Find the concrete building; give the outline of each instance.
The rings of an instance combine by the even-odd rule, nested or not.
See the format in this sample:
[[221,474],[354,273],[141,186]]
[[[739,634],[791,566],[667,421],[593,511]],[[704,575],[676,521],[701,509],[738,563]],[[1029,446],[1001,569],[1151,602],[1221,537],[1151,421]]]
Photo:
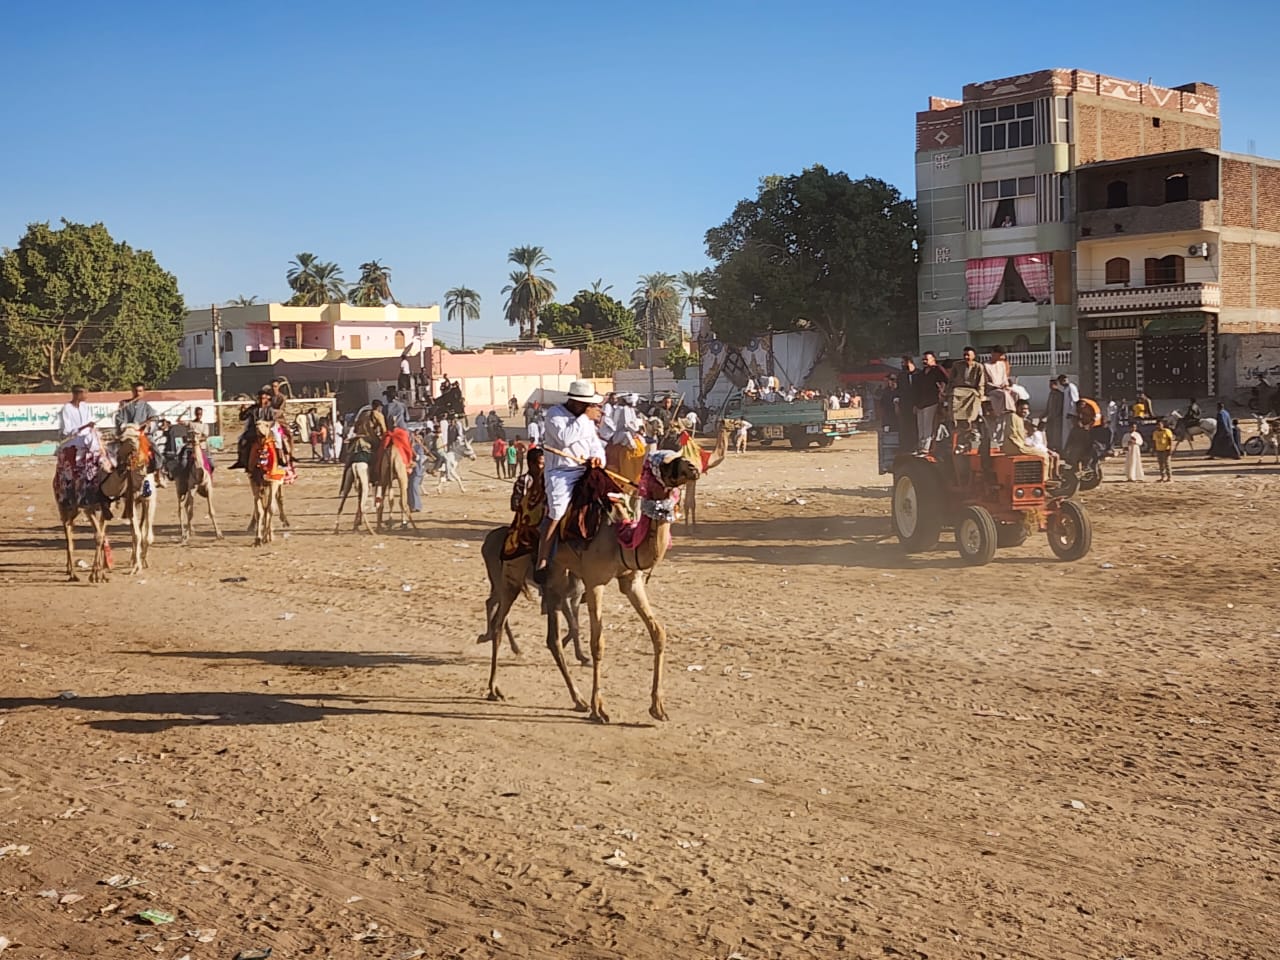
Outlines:
[[1080,364],[1082,385],[1103,398],[1131,398],[1142,388],[1155,400],[1239,396],[1280,365],[1280,162],[1201,148],[1085,165],[1079,169],[1076,275],[1078,323],[1087,351]]
[[929,109],[917,114],[916,161],[917,199],[924,238],[918,287],[920,348],[956,357],[967,343],[982,349],[998,343],[1010,351],[1015,375],[1042,383],[1051,372],[1081,373],[1080,340],[1075,307],[1075,174],[1082,165],[1160,152],[1221,146],[1217,88],[1198,82],[1169,89],[1078,70],[1053,69],[965,86],[961,100],[930,98]]
[[[339,302],[317,307],[298,307],[274,303],[240,307],[219,307],[223,365],[272,364],[278,361],[298,362],[328,360],[395,357],[416,340],[431,343],[433,325],[440,321],[440,306],[406,307],[390,304],[383,307],[359,307]],[[180,345],[181,363],[188,368],[210,368],[214,366],[212,310],[208,308],[188,312]]]

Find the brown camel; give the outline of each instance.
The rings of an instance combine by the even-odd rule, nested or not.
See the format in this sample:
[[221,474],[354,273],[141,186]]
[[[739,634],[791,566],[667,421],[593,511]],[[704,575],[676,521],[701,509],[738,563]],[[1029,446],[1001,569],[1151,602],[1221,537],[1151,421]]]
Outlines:
[[123,428],[116,453],[116,469],[103,485],[102,490],[113,498],[118,496],[124,504],[124,516],[130,523],[132,546],[130,574],[136,574],[149,565],[148,555],[150,546],[154,540],[154,513],[156,478],[148,472],[148,461],[142,451],[138,426],[130,424]]
[[[477,643],[490,642],[492,646],[491,665],[487,698],[492,701],[504,700],[504,696],[496,685],[497,658],[501,637],[504,631],[515,655],[520,657],[520,650],[508,621],[509,609],[521,595],[529,596],[529,585],[533,564],[533,554],[527,554],[504,562],[501,555],[509,527],[503,526],[490,531],[483,542],[481,552],[490,586],[490,593],[486,601],[486,630],[477,639]],[[561,605],[561,611],[565,616],[569,632],[559,644],[560,649],[572,639],[576,656],[581,665],[591,663],[581,647],[578,611],[582,598],[581,584],[571,586]],[[588,705],[577,696],[561,654],[555,658],[575,699],[575,707],[584,710]]]
[[[579,578],[585,591],[590,621],[590,646],[593,670],[589,717],[596,722],[608,722],[601,692],[601,677],[604,649],[602,611],[604,588],[615,579],[649,631],[654,654],[650,715],[659,720],[666,720],[661,687],[665,654],[666,632],[654,614],[648,600],[643,575],[653,570],[666,554],[671,524],[670,519],[650,519],[647,536],[636,549],[627,549],[620,545],[616,525],[607,521],[587,544],[560,542],[551,561],[544,601],[548,619],[547,642],[567,683],[576,709],[583,709],[581,698],[568,674],[557,639],[559,614],[565,598],[572,592],[571,577]],[[669,491],[697,478],[699,470],[691,461],[681,456],[673,456],[658,468],[660,483]]]
[[356,500],[355,516],[353,529],[359,530],[362,524],[366,532],[373,533],[368,521],[368,513],[365,509],[366,498],[370,490],[370,479],[368,441],[357,437],[351,457],[344,468],[340,489],[340,498],[333,532],[338,533],[341,520],[341,516],[348,497],[354,489]]
[[[686,484],[682,502],[685,525],[696,527],[697,519],[697,498],[696,494],[698,481],[696,478]],[[729,431],[722,426],[720,430],[718,441],[709,458],[704,469],[699,463],[694,465],[701,468],[700,473],[704,474],[720,464],[725,458],[727,452],[729,439]]]
[[212,475],[205,467],[205,438],[197,433],[189,433],[186,445],[179,454],[174,474],[175,486],[177,493],[181,543],[186,544],[191,534],[195,502],[197,494],[205,499],[208,515],[217,539],[224,539],[218,524],[212,500],[213,480]]
[[[93,527],[95,544],[94,557],[89,576],[90,583],[107,582],[109,566],[106,532],[108,501],[102,497],[90,503],[77,504],[73,493],[69,497],[70,503],[59,500],[58,508],[66,539],[67,568],[67,580],[74,582],[79,580],[75,567],[74,523],[82,515]],[[58,488],[55,479],[55,493]]]
[[384,528],[383,512],[385,507],[388,514],[387,524],[391,523],[391,510],[388,502],[394,487],[399,499],[400,521],[400,528],[412,527],[416,530],[416,525],[408,509],[408,466],[396,446],[393,444],[381,450],[371,473],[372,482],[375,489],[374,498],[377,508],[376,526],[380,529]]
[[254,547],[273,542],[273,508],[279,500],[283,521],[283,501],[281,493],[284,473],[281,463],[282,455],[274,430],[274,425],[268,422],[255,423],[256,435],[251,448],[248,472],[254,507],[251,525],[255,533]]

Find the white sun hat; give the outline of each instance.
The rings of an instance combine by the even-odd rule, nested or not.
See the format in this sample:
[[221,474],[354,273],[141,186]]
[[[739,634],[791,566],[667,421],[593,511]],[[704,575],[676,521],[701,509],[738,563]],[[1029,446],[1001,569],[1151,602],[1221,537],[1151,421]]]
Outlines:
[[568,399],[590,404],[597,404],[602,403],[603,397],[596,392],[593,382],[589,380],[575,380],[570,384],[568,392]]

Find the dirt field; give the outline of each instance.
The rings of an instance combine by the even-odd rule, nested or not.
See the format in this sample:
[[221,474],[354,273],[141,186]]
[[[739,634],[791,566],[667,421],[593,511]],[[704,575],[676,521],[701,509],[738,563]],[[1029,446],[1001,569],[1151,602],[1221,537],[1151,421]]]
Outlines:
[[[1280,808],[1275,513],[1280,467],[1181,460],[1174,485],[1107,483],[1084,499],[1095,522],[1093,554],[1067,566],[1037,538],[980,569],[962,568],[948,537],[934,553],[907,559],[888,538],[888,486],[865,439],[822,451],[758,450],[730,459],[702,482],[698,534],[681,533],[649,591],[672,636],[665,694],[670,723],[648,721],[649,640],[620,594],[608,596],[606,696],[615,724],[594,727],[572,712],[529,602],[513,617],[524,657],[502,652],[503,704],[484,701],[488,649],[477,645],[485,586],[477,548],[484,533],[510,516],[485,451],[468,469],[468,494],[430,495],[416,533],[332,534],[338,468],[308,466],[288,493],[292,530],[267,550],[250,546],[246,481],[220,470],[217,505],[230,537],[216,543],[202,517],[192,546],[178,546],[173,489],[163,490],[151,569],[104,585],[66,584],[47,461],[0,463],[4,673],[0,695],[0,930],[12,956],[222,958],[269,946],[275,958],[519,957],[726,958],[807,957],[1008,958],[1270,958],[1280,956]],[[128,918],[149,907],[177,915],[174,923],[151,928]],[[117,565],[128,559],[126,527],[114,524]]]

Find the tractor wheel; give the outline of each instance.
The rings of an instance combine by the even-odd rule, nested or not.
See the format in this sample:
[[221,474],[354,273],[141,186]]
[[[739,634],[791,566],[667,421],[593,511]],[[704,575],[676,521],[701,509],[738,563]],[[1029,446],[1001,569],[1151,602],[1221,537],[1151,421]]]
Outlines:
[[997,522],[996,527],[996,538],[997,546],[1001,548],[1016,547],[1021,546],[1028,538],[1027,526],[1021,522]]
[[933,466],[926,461],[913,461],[905,463],[901,472],[895,474],[891,508],[892,525],[899,542],[908,551],[925,551],[936,545],[940,535],[942,523],[941,494]]
[[961,557],[966,563],[974,566],[987,564],[993,559],[997,545],[997,532],[995,522],[990,513],[981,506],[973,505],[962,509],[955,528],[956,543]]
[[1092,531],[1091,523],[1082,505],[1072,500],[1064,500],[1059,503],[1057,509],[1050,517],[1047,524],[1049,544],[1053,552],[1060,560],[1071,561],[1081,559],[1090,552]]
[[1100,461],[1091,472],[1085,477],[1080,480],[1079,487],[1080,491],[1089,491],[1094,489],[1101,484],[1103,477],[1103,471]]

